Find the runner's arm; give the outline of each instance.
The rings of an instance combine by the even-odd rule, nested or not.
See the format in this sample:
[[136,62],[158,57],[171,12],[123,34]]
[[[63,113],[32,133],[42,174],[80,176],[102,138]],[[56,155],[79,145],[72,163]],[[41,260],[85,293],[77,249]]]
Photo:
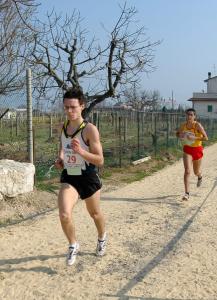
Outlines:
[[182,124],[176,132],[176,136],[179,138],[181,138],[183,134],[183,132],[184,124]]
[[201,124],[197,122],[197,129],[202,135],[202,137],[197,137],[197,140],[202,141],[208,141],[208,137],[206,132]]
[[79,154],[87,161],[97,166],[102,166],[104,162],[102,146],[100,140],[98,129],[94,125],[89,123],[86,127],[85,130],[85,134],[87,141],[89,145],[89,149],[90,153],[81,147],[79,142],[76,138],[72,140],[72,147],[75,152]]
[[59,147],[59,151],[57,159],[55,161],[55,167],[59,169],[62,169],[64,165],[63,163],[64,159],[63,149],[62,146],[61,138],[62,126],[64,125],[61,125],[60,128],[60,138]]

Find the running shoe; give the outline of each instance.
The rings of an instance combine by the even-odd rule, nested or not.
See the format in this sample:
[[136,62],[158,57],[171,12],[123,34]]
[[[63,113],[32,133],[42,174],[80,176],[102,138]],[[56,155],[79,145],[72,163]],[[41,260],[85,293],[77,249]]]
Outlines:
[[71,266],[72,265],[75,263],[77,253],[78,253],[79,248],[79,244],[77,242],[76,244],[72,246],[71,244],[69,247],[67,257],[67,265]]
[[197,187],[200,187],[202,183],[202,177],[198,177],[197,183]]
[[105,233],[103,240],[102,238],[102,240],[98,239],[97,244],[96,251],[96,255],[99,256],[103,256],[105,254],[106,246],[107,238]]
[[183,197],[182,196],[182,200],[186,201],[189,200],[189,196],[190,198],[189,193],[185,193]]

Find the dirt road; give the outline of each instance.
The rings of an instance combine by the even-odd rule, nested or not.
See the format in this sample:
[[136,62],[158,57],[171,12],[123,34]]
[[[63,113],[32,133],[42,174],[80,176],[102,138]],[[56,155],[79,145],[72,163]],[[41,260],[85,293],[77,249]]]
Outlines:
[[166,168],[141,181],[130,184],[115,191],[102,193],[102,207],[106,215],[109,241],[106,256],[100,259],[94,256],[96,240],[96,231],[92,221],[86,212],[84,203],[79,201],[75,209],[75,216],[77,227],[77,237],[80,244],[80,251],[75,264],[71,267],[65,266],[65,255],[67,244],[59,223],[57,210],[19,224],[0,228],[0,299],[4,300],[39,299],[62,299],[66,300],[91,299],[117,299],[188,300],[212,300],[217,299],[217,240],[216,236],[217,228],[217,144],[205,149],[205,155],[203,165],[203,184],[200,188],[196,188],[196,179],[192,174],[191,181],[191,197],[188,203],[184,203],[180,201],[183,191],[183,171],[182,160]]

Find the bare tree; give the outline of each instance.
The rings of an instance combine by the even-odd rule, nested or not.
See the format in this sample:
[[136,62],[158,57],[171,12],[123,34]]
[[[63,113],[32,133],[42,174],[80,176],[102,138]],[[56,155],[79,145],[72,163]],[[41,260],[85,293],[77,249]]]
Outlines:
[[152,90],[154,91],[148,90],[141,90],[135,86],[131,89],[127,89],[123,92],[123,96],[125,101],[127,105],[137,110],[146,111],[154,111],[158,110],[161,106],[161,99],[160,92],[157,90]]
[[83,89],[87,97],[88,104],[87,109],[87,113],[97,104],[110,97],[115,97],[122,86],[133,84],[139,81],[141,74],[145,72],[150,72],[154,70],[154,49],[161,41],[151,42],[149,37],[147,37],[144,27],[137,28],[134,23],[135,21],[136,11],[134,7],[127,8],[126,3],[121,9],[120,16],[111,32],[107,31],[107,42],[105,43],[90,37],[89,33],[81,28],[82,20],[80,14],[76,11],[69,17],[58,16],[53,12],[49,15],[47,24],[38,23],[38,27],[40,27],[39,33],[35,34],[34,41],[34,49],[31,55],[28,56],[28,63],[33,65],[35,76],[38,80],[39,94],[44,96],[48,95],[48,91],[52,89],[50,96],[54,97],[55,86],[58,94],[71,87],[79,87]]
[[32,29],[30,31],[29,25],[27,24],[35,6],[34,4],[34,0],[5,0],[0,2],[0,94],[5,94],[12,91],[19,89],[23,86],[24,80],[20,77],[24,69],[25,65],[23,58],[27,41],[29,36]]

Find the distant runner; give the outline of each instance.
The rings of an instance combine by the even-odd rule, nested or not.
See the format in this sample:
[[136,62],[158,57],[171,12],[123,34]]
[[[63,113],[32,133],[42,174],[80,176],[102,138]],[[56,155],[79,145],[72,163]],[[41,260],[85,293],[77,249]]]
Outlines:
[[186,110],[186,122],[182,124],[177,132],[177,136],[179,137],[182,142],[183,146],[183,160],[185,172],[184,173],[184,181],[185,193],[181,200],[188,200],[190,195],[189,190],[190,183],[189,182],[192,162],[193,164],[193,169],[194,173],[197,177],[197,187],[200,187],[202,183],[201,162],[202,162],[203,152],[202,141],[207,141],[208,139],[207,135],[203,127],[200,123],[196,121],[196,111],[192,108]]
[[104,216],[100,208],[100,195],[101,183],[95,166],[101,166],[104,161],[102,147],[100,142],[98,129],[92,124],[84,120],[82,116],[82,112],[85,106],[84,94],[79,89],[73,89],[66,92],[63,98],[64,109],[68,119],[63,126],[61,135],[60,150],[59,156],[55,163],[56,168],[63,169],[61,176],[61,187],[58,198],[59,214],[62,228],[69,242],[69,246],[67,258],[67,264],[72,265],[75,261],[79,246],[75,234],[75,228],[72,219],[72,211],[79,197],[86,202],[86,207],[90,215],[94,220],[98,233],[98,237],[96,251],[96,255],[101,256],[105,254],[106,240],[105,223]]

